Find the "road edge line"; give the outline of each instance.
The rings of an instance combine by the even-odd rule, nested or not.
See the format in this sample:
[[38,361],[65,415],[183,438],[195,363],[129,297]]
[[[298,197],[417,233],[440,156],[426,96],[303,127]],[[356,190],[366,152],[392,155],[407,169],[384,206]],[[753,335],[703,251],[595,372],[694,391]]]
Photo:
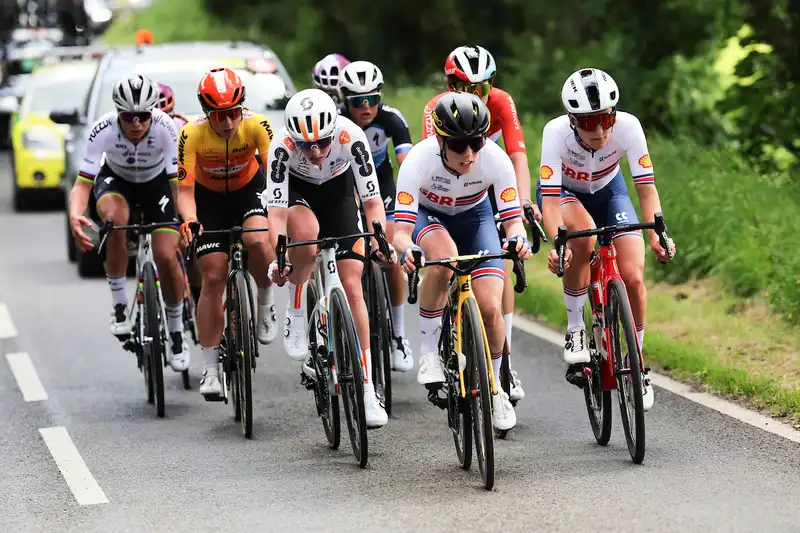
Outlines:
[[40,428],[39,431],[55,462],[78,504],[82,506],[109,503],[109,501],[88,468],[74,444],[65,427],[60,426],[45,428]]

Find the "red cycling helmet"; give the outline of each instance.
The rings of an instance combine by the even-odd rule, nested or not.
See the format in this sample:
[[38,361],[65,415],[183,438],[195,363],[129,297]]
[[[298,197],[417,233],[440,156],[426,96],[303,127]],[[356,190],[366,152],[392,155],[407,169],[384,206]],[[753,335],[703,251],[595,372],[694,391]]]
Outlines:
[[159,83],[159,97],[157,105],[163,112],[169,115],[173,114],[175,105],[174,94],[171,88],[163,84]]
[[239,106],[244,102],[245,96],[245,88],[241,79],[236,73],[227,68],[216,68],[207,72],[202,78],[198,87],[198,98],[204,111],[224,110]]

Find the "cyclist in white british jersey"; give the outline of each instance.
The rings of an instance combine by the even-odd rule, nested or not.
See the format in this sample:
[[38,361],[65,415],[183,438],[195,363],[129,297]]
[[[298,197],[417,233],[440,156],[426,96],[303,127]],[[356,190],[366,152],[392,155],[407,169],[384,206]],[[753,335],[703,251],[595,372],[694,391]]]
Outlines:
[[[488,108],[478,96],[464,92],[449,92],[439,99],[431,115],[436,134],[412,147],[399,171],[395,213],[396,226],[394,243],[397,250],[403,250],[401,264],[408,273],[415,269],[410,252],[417,249],[423,252],[423,258],[440,259],[460,254],[501,253],[501,245],[488,195],[492,185],[498,213],[509,238],[502,248],[516,250],[521,260],[531,256],[523,224],[514,168],[505,151],[493,142],[485,142],[490,120]],[[500,387],[499,373],[506,336],[501,303],[504,279],[503,260],[493,258],[472,272],[473,288],[484,321],[498,393],[492,397],[494,427],[499,430],[509,430],[516,424],[516,416],[507,391]],[[419,291],[421,337],[418,382],[426,386],[444,382],[445,378],[438,350],[438,339],[451,272],[443,267],[430,267]]]
[[[179,234],[172,189],[177,181],[177,131],[171,118],[156,108],[159,90],[157,85],[147,77],[135,74],[122,78],[114,87],[112,95],[116,109],[100,117],[90,130],[85,154],[80,165],[79,174],[69,198],[70,226],[78,247],[85,252],[93,247],[92,241],[81,229],[92,225],[84,214],[93,191],[101,220],[113,219],[115,226],[128,224],[131,207],[138,205],[148,223],[175,222],[175,226],[153,231],[153,254],[159,273],[166,310],[171,346],[169,361],[173,371],[180,372],[189,367],[190,350],[183,336],[183,309],[184,287],[182,273],[177,256]],[[117,231],[108,236],[105,269],[112,296],[111,333],[121,337],[130,334],[132,327],[127,314],[128,303],[125,288],[128,253],[125,232]]]
[[[264,205],[267,209],[271,243],[276,248],[279,233],[287,233],[292,242],[354,234],[362,231],[359,213],[353,191],[357,188],[370,228],[376,219],[386,228],[386,217],[369,145],[363,130],[347,118],[338,115],[335,102],[320,89],[307,89],[297,93],[288,102],[285,111],[285,127],[272,140],[267,165],[269,174],[267,188],[263,194]],[[337,256],[340,277],[351,309],[362,351],[365,415],[367,427],[376,428],[385,425],[388,420],[387,414],[376,398],[372,376],[369,338],[369,319],[362,291],[363,262],[352,255],[352,251],[364,254],[363,240],[340,241]],[[314,246],[291,248],[288,254],[293,270],[278,274],[275,261],[270,268],[270,276],[276,284],[283,284],[287,275],[290,295],[287,304],[284,346],[291,359],[302,361],[308,356],[308,342],[304,287],[312,272],[316,253]]]
[[[539,187],[546,231],[554,240],[559,225],[564,224],[572,231],[625,223],[635,224],[639,221],[627,190],[619,162],[626,155],[645,221],[653,222],[655,213],[662,210],[654,179],[653,167],[640,121],[632,114],[616,111],[620,91],[611,76],[601,70],[588,68],[573,73],[566,81],[562,89],[562,101],[568,113],[550,121],[543,132]],[[564,296],[568,320],[564,358],[569,367],[566,375],[582,372],[583,363],[590,362],[583,316],[589,281],[589,260],[596,238],[569,241],[565,257]],[[647,295],[644,283],[645,253],[641,231],[617,233],[614,238],[620,272],[627,289],[635,322],[639,344],[643,345]],[[648,237],[651,248],[661,262],[669,260],[667,253],[660,245],[656,233],[650,230]],[[644,376],[644,408],[649,411],[654,401],[654,393],[648,377]],[[552,249],[548,258],[550,271],[557,272],[558,253]]]

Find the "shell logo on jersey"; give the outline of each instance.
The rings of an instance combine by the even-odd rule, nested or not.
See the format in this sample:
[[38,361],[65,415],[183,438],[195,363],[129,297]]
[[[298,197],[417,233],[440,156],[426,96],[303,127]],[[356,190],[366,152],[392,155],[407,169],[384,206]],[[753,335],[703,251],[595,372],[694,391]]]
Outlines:
[[638,162],[641,167],[646,168],[651,168],[652,166],[651,159],[649,155],[650,154],[645,154],[645,155],[640,158],[639,158]]
[[505,203],[511,202],[517,198],[517,192],[515,188],[507,188],[500,193],[500,197]]
[[340,132],[339,139],[339,144],[343,145],[348,144],[351,140],[349,135],[347,131],[343,130]]
[[540,176],[542,180],[547,180],[551,178],[553,174],[553,171],[551,167],[545,165],[540,168]]
[[295,150],[296,145],[294,141],[294,140],[289,137],[285,137],[283,142],[287,149],[291,150],[291,151]]
[[397,196],[397,200],[400,204],[405,205],[410,205],[413,201],[413,196],[405,191],[401,191]]

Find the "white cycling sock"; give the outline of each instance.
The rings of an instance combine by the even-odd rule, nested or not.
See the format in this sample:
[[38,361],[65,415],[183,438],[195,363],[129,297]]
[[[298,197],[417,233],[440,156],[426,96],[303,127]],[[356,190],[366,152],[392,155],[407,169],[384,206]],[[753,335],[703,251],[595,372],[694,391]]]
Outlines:
[[167,322],[169,333],[182,332],[184,328],[183,321],[183,301],[174,305],[167,305],[166,308]]
[[288,288],[289,298],[287,305],[288,310],[295,313],[300,312],[303,308],[304,284],[296,285],[288,281],[287,280],[286,287]]
[[391,306],[391,313],[394,332],[395,337],[405,338],[404,321],[404,306],[402,303],[400,306]]
[[578,327],[585,327],[584,322],[584,307],[586,302],[588,291],[588,286],[575,290],[564,287],[564,299],[568,317],[568,329],[572,329]]
[[201,346],[201,351],[205,365],[205,370],[208,375],[218,375],[218,346],[207,347]]
[[[494,375],[495,384],[498,391],[502,390],[500,378],[502,359],[502,350],[499,353],[491,355],[492,368]],[[508,390],[504,392],[509,392]]]
[[506,337],[509,351],[511,350],[512,328],[513,330],[512,322],[513,316],[513,312],[507,313],[503,316],[506,328]]
[[371,370],[371,353],[370,349],[363,349],[362,352],[362,360],[361,358],[362,368],[364,373],[363,377],[364,389],[366,390],[367,386],[373,389],[374,385],[370,379],[372,375]]
[[636,325],[636,333],[640,348],[641,349],[643,350],[643,342],[644,338],[645,328],[644,324],[640,325]]
[[429,310],[423,309],[420,305],[420,355],[431,352],[438,353],[438,334],[442,321],[443,309],[435,310]]
[[127,295],[125,291],[125,286],[126,276],[107,276],[107,280],[112,294],[112,305],[116,306],[121,304],[127,307],[128,303]]
[[258,288],[258,303],[260,306],[273,304],[274,301],[273,287],[271,283],[268,287],[264,288]]

